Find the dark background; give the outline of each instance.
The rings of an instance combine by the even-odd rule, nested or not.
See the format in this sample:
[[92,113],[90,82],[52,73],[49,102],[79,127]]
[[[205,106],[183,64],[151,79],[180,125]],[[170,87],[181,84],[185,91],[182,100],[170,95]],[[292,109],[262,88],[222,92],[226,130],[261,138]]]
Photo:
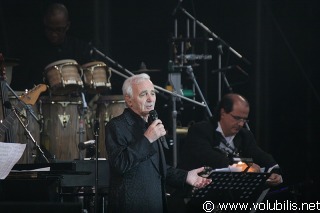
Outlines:
[[[231,69],[226,72],[227,79],[234,91],[247,97],[251,105],[250,121],[249,125],[261,147],[272,154],[281,166],[284,173],[285,189],[305,200],[318,200],[319,178],[318,171],[320,115],[319,110],[320,103],[319,90],[320,72],[319,68],[320,2],[316,0],[216,0],[184,0],[181,5],[190,14],[244,57],[249,60],[250,64],[239,58],[225,46],[222,47],[221,63],[222,67],[237,65],[248,73],[248,77],[236,69]],[[69,10],[71,22],[70,33],[88,42],[92,42],[95,47],[125,68],[133,72],[139,68],[141,62],[146,63],[148,69],[160,69],[160,72],[149,72],[155,85],[165,87],[168,77],[168,62],[173,56],[172,39],[174,32],[174,19],[178,21],[178,37],[186,38],[187,15],[180,10],[173,17],[172,13],[178,2],[170,0],[157,1],[151,0],[128,1],[94,0],[90,1],[80,0],[59,1],[66,4]],[[42,14],[46,5],[53,1],[29,0],[0,0],[0,7],[0,51],[7,57],[19,59],[22,54],[30,45],[37,45],[37,36],[42,33]],[[194,53],[212,55],[212,60],[197,60],[193,72],[210,109],[213,110],[218,98],[218,73],[211,73],[218,68],[218,55],[219,38],[212,41],[197,40],[191,42]],[[207,118],[206,109],[184,100],[177,103],[178,116],[177,120],[179,125],[186,127],[192,122]],[[171,98],[166,94],[159,94],[157,108],[160,117],[171,127]],[[111,79],[114,94],[121,94],[120,87],[124,79],[114,74]],[[184,89],[192,89],[193,83],[184,69],[181,73],[181,80]],[[206,32],[197,24],[196,31],[196,38],[213,38],[212,34]],[[223,82],[222,95],[229,90]],[[195,100],[202,101],[197,90]],[[179,50],[181,42],[173,41]],[[117,69],[113,64],[105,61],[110,66]]]

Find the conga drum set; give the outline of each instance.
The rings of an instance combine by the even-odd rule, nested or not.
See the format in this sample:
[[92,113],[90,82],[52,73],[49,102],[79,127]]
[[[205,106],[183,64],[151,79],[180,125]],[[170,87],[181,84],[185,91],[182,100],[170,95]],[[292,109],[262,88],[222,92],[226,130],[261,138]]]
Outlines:
[[[44,70],[44,80],[48,86],[49,95],[40,97],[38,101],[39,113],[41,115],[43,126],[40,139],[41,144],[50,156],[48,158],[53,158],[57,161],[61,161],[79,159],[81,155],[85,155],[86,150],[79,149],[79,143],[94,139],[92,120],[99,119],[99,139],[97,143],[99,150],[98,156],[107,159],[104,142],[104,126],[109,119],[122,113],[125,107],[122,95],[116,96],[110,96],[106,95],[111,88],[111,71],[105,63],[100,61],[95,61],[80,65],[75,60],[67,59],[54,62],[46,66]],[[89,103],[86,110],[81,110],[87,104],[83,94],[87,94],[95,99],[92,106]]]

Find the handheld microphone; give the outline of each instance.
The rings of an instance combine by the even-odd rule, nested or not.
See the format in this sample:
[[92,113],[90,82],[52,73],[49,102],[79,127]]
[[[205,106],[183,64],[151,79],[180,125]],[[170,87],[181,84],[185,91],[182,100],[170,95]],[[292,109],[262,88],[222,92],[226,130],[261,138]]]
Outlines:
[[88,140],[90,141],[81,142],[78,144],[78,148],[81,150],[83,150],[95,144],[95,140]]
[[[154,121],[158,119],[158,115],[156,111],[157,110],[152,110],[150,111],[149,112],[148,123],[150,124]],[[166,139],[164,136],[161,136],[158,140],[162,143],[164,147],[168,149],[169,148],[167,144]]]

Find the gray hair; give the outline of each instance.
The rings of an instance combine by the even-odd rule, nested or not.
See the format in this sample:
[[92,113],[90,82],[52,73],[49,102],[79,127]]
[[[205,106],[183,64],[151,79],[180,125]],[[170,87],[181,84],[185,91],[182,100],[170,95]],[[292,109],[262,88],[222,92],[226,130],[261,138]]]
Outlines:
[[132,97],[133,93],[132,85],[134,84],[138,84],[143,81],[148,80],[150,80],[150,76],[149,75],[145,73],[141,73],[141,74],[134,75],[126,79],[123,84],[122,89],[123,96],[129,95],[127,96]]

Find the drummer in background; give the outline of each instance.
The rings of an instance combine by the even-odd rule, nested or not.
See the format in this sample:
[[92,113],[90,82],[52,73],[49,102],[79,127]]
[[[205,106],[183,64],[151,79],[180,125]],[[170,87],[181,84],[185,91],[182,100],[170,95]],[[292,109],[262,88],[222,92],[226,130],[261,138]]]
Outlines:
[[[30,89],[39,84],[44,83],[43,73],[46,66],[51,63],[59,60],[70,59],[75,60],[80,65],[93,61],[94,59],[91,53],[91,49],[89,43],[67,34],[71,24],[68,11],[64,4],[54,3],[49,5],[43,17],[44,31],[41,37],[30,41],[30,48],[28,48],[21,60],[21,65],[17,67],[18,69],[13,72],[12,88],[15,90],[21,90]],[[37,41],[36,45],[33,41]]]

